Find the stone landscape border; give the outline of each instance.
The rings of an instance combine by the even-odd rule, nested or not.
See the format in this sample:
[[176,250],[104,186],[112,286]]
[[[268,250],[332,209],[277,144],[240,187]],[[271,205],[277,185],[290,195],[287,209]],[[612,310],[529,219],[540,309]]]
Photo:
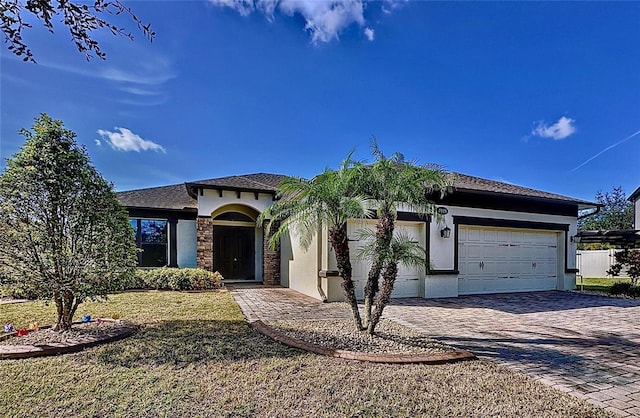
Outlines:
[[451,363],[477,359],[474,354],[465,350],[457,350],[449,352],[428,354],[388,354],[368,353],[328,348],[294,338],[276,330],[259,320],[249,322],[250,327],[262,334],[276,341],[288,346],[326,356],[354,360],[378,363],[407,364],[416,363],[429,364],[433,365]]
[[[129,323],[122,323],[121,326],[110,331],[101,336],[90,336],[74,340],[74,342],[31,345],[0,345],[0,360],[5,359],[19,359],[58,355],[77,352],[91,347],[116,341],[123,339],[131,335],[137,328]],[[16,338],[17,331],[0,337],[0,342],[11,338]],[[51,326],[44,326],[39,329],[46,329],[51,328]],[[73,324],[80,324],[78,321]]]

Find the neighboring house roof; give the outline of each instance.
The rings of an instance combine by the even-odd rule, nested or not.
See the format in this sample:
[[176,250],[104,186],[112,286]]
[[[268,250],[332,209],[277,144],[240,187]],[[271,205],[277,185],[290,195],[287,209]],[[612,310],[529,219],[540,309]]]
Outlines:
[[[195,190],[199,188],[257,192],[274,193],[281,182],[286,176],[281,174],[255,173],[245,175],[229,176],[190,182],[174,185],[118,192],[118,199],[122,205],[132,208],[168,209],[175,210],[197,210],[197,200]],[[507,195],[515,197],[538,199],[575,204],[584,207],[596,207],[596,203],[586,201],[502,182],[480,178],[459,173],[449,173],[450,179],[454,188],[454,196],[456,191],[473,193],[497,195]]]
[[640,199],[640,187],[639,187],[629,196],[628,200],[632,202],[634,202]]
[[197,210],[197,200],[188,194],[184,183],[180,184],[118,192],[117,196],[120,203],[125,206],[131,208],[169,209],[176,210]]
[[455,191],[463,191],[512,195],[520,197],[539,198],[565,202],[570,203],[575,203],[586,206],[598,206],[595,203],[566,196],[547,192],[498,181],[490,180],[458,173],[450,173],[451,180]]

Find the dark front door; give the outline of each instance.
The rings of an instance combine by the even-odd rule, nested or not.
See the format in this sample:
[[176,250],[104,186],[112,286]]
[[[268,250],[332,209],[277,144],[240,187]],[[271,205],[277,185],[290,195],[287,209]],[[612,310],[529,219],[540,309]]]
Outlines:
[[253,227],[235,226],[223,226],[215,225],[213,231],[213,260],[214,270],[219,271],[226,280],[255,280],[255,230]]

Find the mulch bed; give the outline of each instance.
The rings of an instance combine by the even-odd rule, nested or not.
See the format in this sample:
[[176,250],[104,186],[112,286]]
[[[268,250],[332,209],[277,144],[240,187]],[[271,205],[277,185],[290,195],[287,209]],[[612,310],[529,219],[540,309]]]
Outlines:
[[126,322],[118,320],[103,320],[80,323],[74,323],[71,330],[60,332],[53,330],[51,326],[45,326],[34,330],[30,330],[27,335],[18,336],[18,332],[14,332],[0,336],[0,359],[13,359],[45,356],[62,354],[80,351],[86,348],[119,340],[129,336],[135,331],[136,327]]

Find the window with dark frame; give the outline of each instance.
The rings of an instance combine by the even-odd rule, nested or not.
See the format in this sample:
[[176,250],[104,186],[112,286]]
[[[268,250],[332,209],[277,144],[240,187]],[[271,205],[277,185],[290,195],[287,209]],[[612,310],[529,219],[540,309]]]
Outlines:
[[167,220],[143,219],[131,219],[130,222],[135,232],[136,246],[142,250],[138,255],[138,267],[161,267],[166,266],[168,262],[167,257],[168,252],[167,249]]

